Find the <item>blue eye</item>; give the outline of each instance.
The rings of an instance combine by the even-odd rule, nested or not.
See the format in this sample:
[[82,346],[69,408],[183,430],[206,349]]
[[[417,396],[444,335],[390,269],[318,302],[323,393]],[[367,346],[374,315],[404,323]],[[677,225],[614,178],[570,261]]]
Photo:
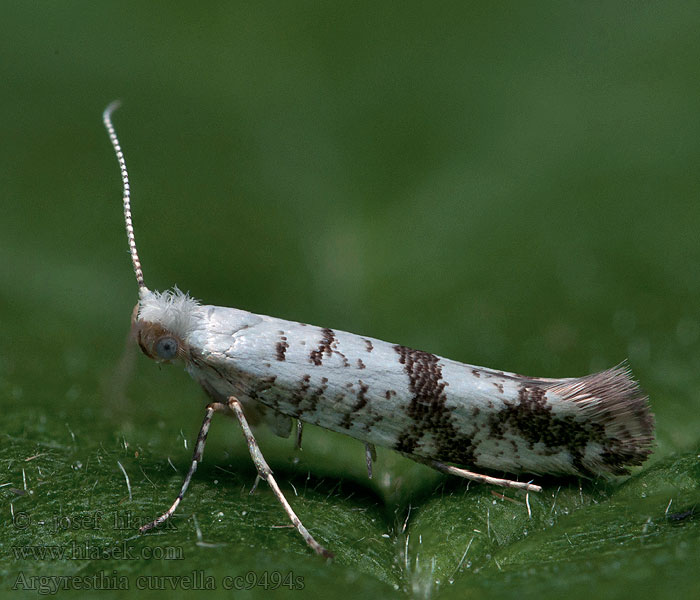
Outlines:
[[178,350],[178,343],[176,339],[172,337],[163,337],[156,343],[156,351],[159,358],[166,360],[172,359],[176,357]]

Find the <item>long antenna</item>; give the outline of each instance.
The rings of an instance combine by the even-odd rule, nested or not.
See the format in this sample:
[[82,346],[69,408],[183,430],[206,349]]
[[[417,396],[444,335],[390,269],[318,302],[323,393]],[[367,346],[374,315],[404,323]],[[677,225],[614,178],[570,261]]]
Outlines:
[[113,112],[119,108],[121,104],[120,100],[115,100],[106,107],[103,113],[103,122],[106,128],[118,161],[123,185],[123,203],[125,222],[129,248],[136,278],[139,289],[145,289],[143,274],[136,246],[132,221],[130,198],[130,188],[129,179],[124,157],[111,119]]

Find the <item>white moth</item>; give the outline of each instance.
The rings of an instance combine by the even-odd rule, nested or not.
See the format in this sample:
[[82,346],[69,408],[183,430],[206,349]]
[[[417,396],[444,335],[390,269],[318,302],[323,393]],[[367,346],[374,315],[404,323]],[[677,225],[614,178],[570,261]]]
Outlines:
[[130,203],[130,186],[124,159],[111,119],[118,102],[106,107],[102,117],[119,162],[123,186],[123,204],[128,242],[140,293],[131,327],[144,354],[159,362],[181,361],[210,397],[188,474],[174,503],[163,515],[141,528],[142,532],[160,525],[175,512],[201,459],[212,416],[216,412],[232,413],[239,421],[260,478],[266,480],[306,543],[320,555],[332,556],[303,526],[280,490],[256,442],[246,416],[265,420],[279,436],[289,437],[293,419],[297,420],[297,444],[301,439],[301,423],[311,423],[364,441],[370,478],[375,445],[390,448],[438,470],[477,481],[530,491],[542,491],[538,485],[479,474],[462,468],[469,465],[500,472],[584,476],[627,474],[629,466],[641,464],[651,452],[654,426],[647,399],[624,365],[584,377],[557,379],[529,377],[461,363],[377,339],[256,314],[237,309],[203,305],[177,289],[160,293],[146,288],[135,242]]

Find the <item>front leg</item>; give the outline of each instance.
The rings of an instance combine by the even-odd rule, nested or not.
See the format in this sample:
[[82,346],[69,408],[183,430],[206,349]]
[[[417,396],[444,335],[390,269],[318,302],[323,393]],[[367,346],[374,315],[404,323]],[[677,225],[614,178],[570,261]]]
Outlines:
[[190,481],[203,457],[203,452],[212,418],[215,412],[228,412],[228,406],[219,402],[215,402],[207,405],[204,419],[198,435],[197,441],[194,452],[192,463],[183,483],[181,490],[174,502],[168,510],[155,520],[140,527],[139,532],[142,533],[158,526],[170,518],[177,508],[181,501],[189,485]]

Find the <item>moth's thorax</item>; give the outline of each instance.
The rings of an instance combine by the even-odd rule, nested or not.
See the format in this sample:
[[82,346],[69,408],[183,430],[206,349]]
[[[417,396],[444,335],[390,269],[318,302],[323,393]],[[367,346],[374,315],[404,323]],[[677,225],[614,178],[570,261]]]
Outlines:
[[144,287],[140,291],[140,297],[132,322],[133,334],[145,354],[156,360],[173,360],[163,355],[163,347],[158,347],[159,343],[168,345],[164,338],[171,338],[177,345],[177,352],[175,358],[181,358],[190,366],[191,361],[206,355],[220,352],[223,346],[227,347],[235,341],[237,332],[254,326],[262,321],[262,317],[242,310],[203,305],[185,293],[176,288],[162,292],[151,291]]

